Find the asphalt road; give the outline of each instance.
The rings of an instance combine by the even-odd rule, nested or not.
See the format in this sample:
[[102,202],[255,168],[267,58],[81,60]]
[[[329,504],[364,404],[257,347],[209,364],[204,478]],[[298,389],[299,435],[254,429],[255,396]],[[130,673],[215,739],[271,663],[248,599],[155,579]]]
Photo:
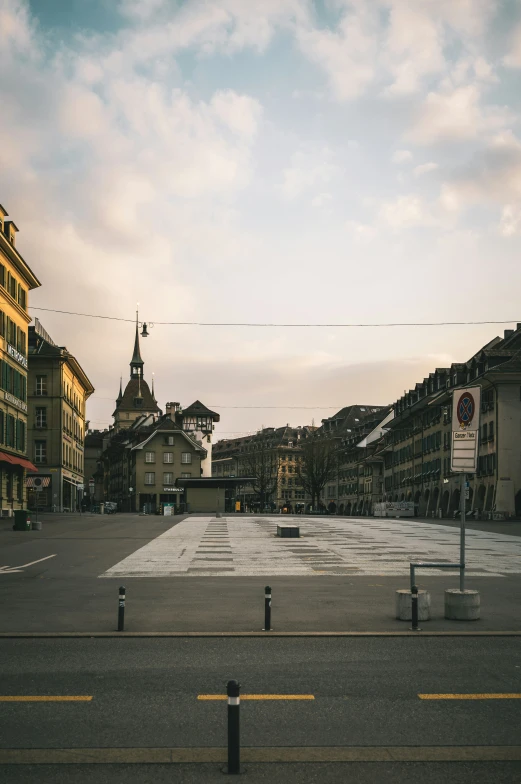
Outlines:
[[[3,600],[0,610],[0,632],[110,632],[116,629],[119,579],[99,579],[99,575],[185,518],[142,517],[137,515],[118,515],[103,517],[95,515],[71,516],[45,517],[42,532],[13,532],[6,520],[0,524],[0,582]],[[126,629],[133,632],[196,631],[257,631],[263,627],[264,587],[268,580],[273,590],[273,626],[276,631],[404,631],[409,625],[394,619],[394,591],[408,586],[408,577],[318,576],[308,577],[153,577],[124,579],[127,590]],[[521,631],[521,576],[469,578],[468,585],[481,591],[482,619],[470,624],[444,620],[444,589],[458,586],[458,575],[426,576],[418,573],[419,585],[431,591],[432,618],[424,630],[437,631]],[[1,571],[4,566],[24,568],[18,571]]]
[[[1,702],[0,763],[5,762],[2,749],[89,749],[93,763],[104,752],[123,754],[121,765],[54,765],[15,764],[0,764],[0,773],[7,782],[78,782],[217,781],[221,764],[205,762],[204,754],[226,745],[226,701],[197,699],[199,695],[223,695],[228,678],[240,679],[243,695],[309,695],[315,699],[243,700],[240,708],[243,752],[265,752],[265,762],[246,762],[248,781],[307,781],[412,782],[507,781],[521,781],[521,699],[421,699],[418,694],[521,694],[521,644],[517,638],[416,638],[410,639],[382,638],[304,639],[1,639],[0,696],[91,696],[90,701],[50,702]],[[186,750],[193,764],[125,764],[136,749],[160,753],[163,749]],[[362,762],[331,762],[331,754],[361,748]],[[476,756],[493,747],[503,747],[504,760],[476,762]],[[312,748],[323,762],[299,762]],[[292,753],[302,756],[293,762],[271,761]],[[440,749],[455,760],[431,761]],[[399,761],[404,749],[412,761]],[[460,759],[462,747],[468,747],[466,759]]]

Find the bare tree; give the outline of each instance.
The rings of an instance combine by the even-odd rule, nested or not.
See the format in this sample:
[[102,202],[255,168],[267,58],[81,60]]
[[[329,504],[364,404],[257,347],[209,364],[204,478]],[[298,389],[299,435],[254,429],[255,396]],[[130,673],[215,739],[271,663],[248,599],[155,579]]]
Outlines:
[[337,476],[338,454],[335,441],[325,437],[321,434],[311,433],[301,444],[300,456],[296,468],[297,475],[302,486],[312,500],[313,509],[320,507],[322,493],[326,484]]
[[274,450],[262,442],[253,445],[253,451],[243,457],[243,470],[245,476],[251,477],[252,481],[251,484],[253,492],[258,496],[261,511],[264,509],[270,498],[277,489],[279,457]]

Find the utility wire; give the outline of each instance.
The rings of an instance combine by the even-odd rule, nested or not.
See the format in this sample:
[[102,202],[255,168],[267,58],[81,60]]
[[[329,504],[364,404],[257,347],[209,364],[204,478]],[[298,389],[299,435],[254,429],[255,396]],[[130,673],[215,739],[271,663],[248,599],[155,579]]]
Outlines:
[[[458,321],[426,322],[397,322],[375,323],[279,323],[245,322],[213,322],[179,321],[168,322],[164,321],[153,321],[154,325],[183,326],[239,327],[288,328],[357,328],[406,327],[469,325],[497,325],[517,323],[517,319],[508,320]],[[48,308],[30,306],[32,310],[44,311],[77,316],[134,323],[134,319],[85,313],[81,313]]]

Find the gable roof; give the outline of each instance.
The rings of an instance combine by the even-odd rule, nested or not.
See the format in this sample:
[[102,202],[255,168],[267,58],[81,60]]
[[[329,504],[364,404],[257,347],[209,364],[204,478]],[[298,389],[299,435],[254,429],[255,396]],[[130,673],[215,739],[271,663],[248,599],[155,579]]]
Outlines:
[[151,430],[143,441],[130,447],[131,451],[143,449],[147,443],[158,434],[163,433],[171,433],[174,431],[181,435],[197,450],[203,452],[206,456],[207,450],[203,446],[199,444],[185,431],[177,425],[166,415],[151,429]]
[[216,422],[220,422],[220,415],[213,411],[208,408],[198,400],[197,400],[186,408],[183,409],[183,416],[189,415],[200,416],[211,416]]

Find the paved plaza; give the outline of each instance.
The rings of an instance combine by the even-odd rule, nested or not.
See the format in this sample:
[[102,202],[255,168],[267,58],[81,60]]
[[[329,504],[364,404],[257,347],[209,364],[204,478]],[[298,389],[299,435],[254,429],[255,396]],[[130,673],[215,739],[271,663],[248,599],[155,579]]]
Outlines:
[[[116,564],[99,576],[107,578],[189,576],[205,577],[234,576],[311,576],[316,575],[407,576],[411,560],[454,562],[459,558],[459,529],[446,526],[409,520],[358,518],[254,517],[212,517],[190,516]],[[521,537],[469,529],[466,534],[467,552],[467,574],[474,577],[499,576],[521,573]],[[279,523],[300,525],[301,539],[281,539],[275,535]],[[423,570],[423,575],[451,574],[445,570]]]

